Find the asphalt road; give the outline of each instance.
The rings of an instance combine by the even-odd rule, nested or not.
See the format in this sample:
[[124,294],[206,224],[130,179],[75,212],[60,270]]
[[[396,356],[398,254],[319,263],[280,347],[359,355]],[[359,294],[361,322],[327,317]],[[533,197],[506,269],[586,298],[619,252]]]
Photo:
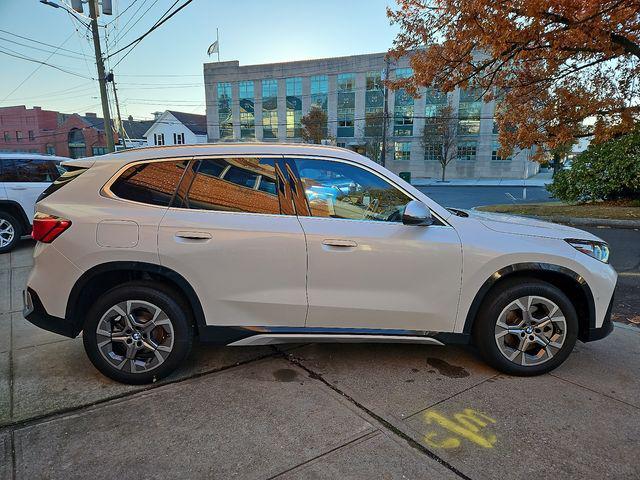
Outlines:
[[466,209],[482,205],[513,203],[538,202],[552,201],[552,199],[544,187],[526,187],[526,199],[523,199],[523,188],[509,187],[489,186],[485,187],[479,186],[445,186],[437,185],[431,186],[415,187],[437,202],[446,207],[454,207]]

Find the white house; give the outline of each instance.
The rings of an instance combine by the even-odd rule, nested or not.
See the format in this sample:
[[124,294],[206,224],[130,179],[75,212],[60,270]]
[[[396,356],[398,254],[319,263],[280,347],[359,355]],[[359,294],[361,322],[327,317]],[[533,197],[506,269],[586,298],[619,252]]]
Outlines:
[[156,114],[156,119],[145,134],[148,146],[161,145],[171,145],[207,143],[207,133],[206,116],[195,114],[167,110],[163,112]]

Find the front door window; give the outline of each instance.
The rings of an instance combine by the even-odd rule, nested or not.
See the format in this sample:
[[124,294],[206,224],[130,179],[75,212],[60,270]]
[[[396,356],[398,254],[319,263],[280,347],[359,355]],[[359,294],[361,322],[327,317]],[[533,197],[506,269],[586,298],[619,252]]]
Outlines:
[[350,164],[336,161],[296,159],[295,163],[303,186],[312,216],[317,217],[323,217],[390,222],[401,222],[404,208],[411,199],[405,194],[374,173]]

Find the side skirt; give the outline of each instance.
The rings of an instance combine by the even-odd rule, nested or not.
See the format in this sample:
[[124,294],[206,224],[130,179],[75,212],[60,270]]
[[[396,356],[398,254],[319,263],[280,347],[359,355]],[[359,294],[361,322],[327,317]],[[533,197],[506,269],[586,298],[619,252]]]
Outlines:
[[282,334],[274,333],[272,334],[257,334],[228,344],[228,346],[244,346],[267,345],[294,343],[415,343],[435,345],[445,345],[435,338],[423,336],[397,335],[346,334],[291,333],[287,334]]

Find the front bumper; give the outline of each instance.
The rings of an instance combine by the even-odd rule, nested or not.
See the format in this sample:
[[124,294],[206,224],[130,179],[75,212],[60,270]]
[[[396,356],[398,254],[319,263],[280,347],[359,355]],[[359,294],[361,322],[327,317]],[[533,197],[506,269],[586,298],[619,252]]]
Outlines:
[[26,288],[23,292],[24,305],[23,314],[26,319],[33,324],[45,330],[72,338],[75,338],[79,332],[76,327],[70,322],[63,318],[53,316],[48,314],[38,296],[37,293],[30,288]]
[[594,327],[589,328],[585,333],[579,337],[582,342],[589,342],[599,340],[606,337],[613,331],[614,327],[613,323],[611,319],[612,310],[614,299],[614,294],[612,296],[601,327],[598,328]]

